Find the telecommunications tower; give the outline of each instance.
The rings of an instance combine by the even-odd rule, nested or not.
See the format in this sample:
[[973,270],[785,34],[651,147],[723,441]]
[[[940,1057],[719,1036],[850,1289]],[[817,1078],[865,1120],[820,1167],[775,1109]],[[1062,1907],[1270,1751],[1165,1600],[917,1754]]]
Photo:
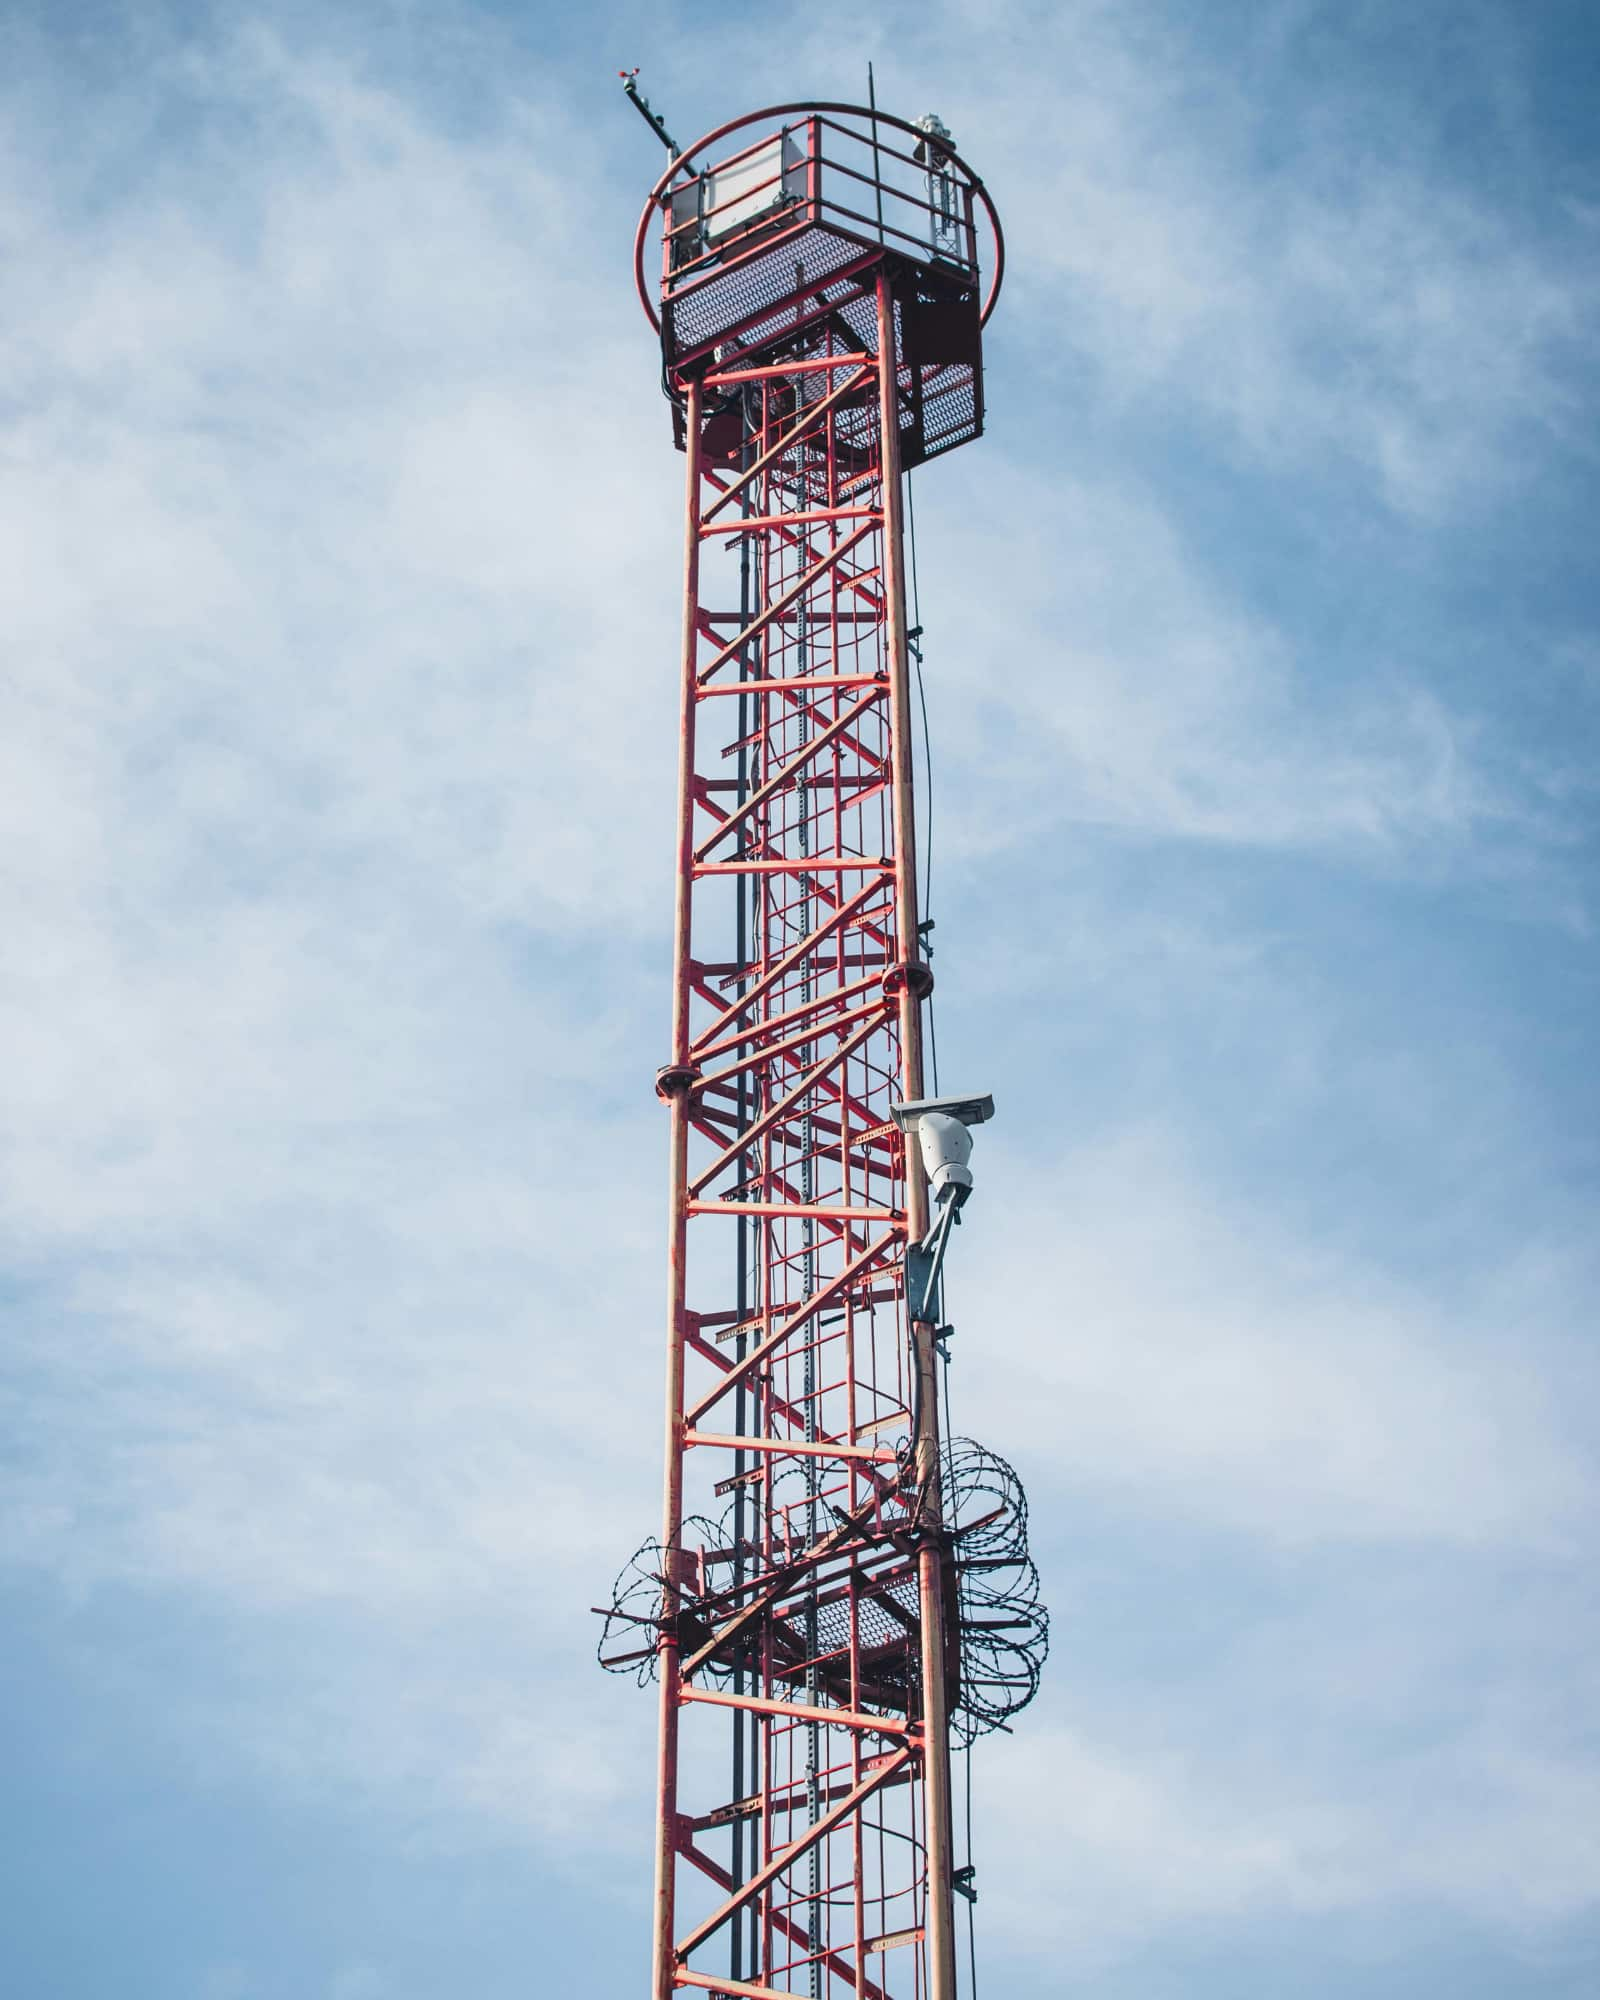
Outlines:
[[[619,1576],[600,1646],[602,1664],[660,1684],[652,2000],[687,1991],[762,2000],[958,2000],[954,1899],[975,1893],[952,1848],[951,1747],[1002,1723],[1035,1693],[1047,1635],[1019,1483],[1000,1458],[941,1432],[942,1264],[951,1226],[971,1188],[969,1128],[993,1110],[987,1097],[929,1098],[923,1074],[923,1011],[933,986],[917,893],[911,669],[902,502],[907,471],[981,435],[981,336],[1000,288],[1004,250],[993,203],[942,125],[838,104],[783,105],[735,120],[680,152],[626,77],[626,87],[674,158],[647,200],[635,244],[640,299],[661,343],[663,379],[687,473],[673,997],[670,1054],[656,1081],[671,1122],[664,1521]],[[659,278],[644,271],[659,236]]]

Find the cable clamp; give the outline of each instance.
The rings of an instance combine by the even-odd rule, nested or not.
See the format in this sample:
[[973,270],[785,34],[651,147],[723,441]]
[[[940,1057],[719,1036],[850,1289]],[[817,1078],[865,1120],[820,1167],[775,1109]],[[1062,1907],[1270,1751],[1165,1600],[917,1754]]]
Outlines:
[[696,1063],[664,1065],[657,1070],[655,1080],[655,1093],[664,1104],[692,1091],[702,1080],[702,1071]]
[[934,975],[930,966],[918,959],[898,963],[886,969],[881,978],[881,990],[885,998],[898,998],[902,992],[909,992],[919,1001],[928,998],[934,990]]

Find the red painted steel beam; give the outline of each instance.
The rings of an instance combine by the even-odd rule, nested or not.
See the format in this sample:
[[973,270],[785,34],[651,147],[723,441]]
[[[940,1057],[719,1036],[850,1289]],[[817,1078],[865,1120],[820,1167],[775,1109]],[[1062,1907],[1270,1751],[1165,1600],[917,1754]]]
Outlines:
[[773,1855],[739,1890],[691,1930],[676,1946],[679,1961],[687,1957],[773,1879],[790,1868],[819,1840],[867,1801],[911,1753],[907,1750],[897,1759],[890,1759],[863,1779],[845,1798],[829,1809],[802,1834]]
[[[841,1953],[829,1951],[824,1954],[824,1963],[850,1986],[851,1993],[859,1996],[859,2000],[889,2000],[889,1996]],[[736,1886],[733,1877],[702,1852],[692,1840],[686,1840],[682,1850],[686,1858],[722,1888],[731,1889]],[[774,1926],[793,1942],[802,1945],[807,1943],[805,1933],[786,1916],[776,1915]],[[693,1986],[703,1981],[707,1976],[680,1968],[678,1979]],[[730,1991],[727,1982],[722,1981],[723,1991]]]
[[862,1731],[893,1738],[904,1738],[917,1734],[915,1726],[888,1716],[795,1702],[773,1697],[740,1696],[723,1691],[690,1685],[679,1687],[677,1698],[680,1704],[695,1703],[738,1710],[792,1722],[813,1722],[835,1728]]
[[871,1464],[894,1464],[898,1455],[892,1449],[861,1446],[829,1437],[813,1441],[786,1437],[761,1437],[712,1434],[686,1429],[683,1440],[685,1448],[709,1447],[750,1452],[770,1452],[798,1458],[804,1457],[854,1459]]

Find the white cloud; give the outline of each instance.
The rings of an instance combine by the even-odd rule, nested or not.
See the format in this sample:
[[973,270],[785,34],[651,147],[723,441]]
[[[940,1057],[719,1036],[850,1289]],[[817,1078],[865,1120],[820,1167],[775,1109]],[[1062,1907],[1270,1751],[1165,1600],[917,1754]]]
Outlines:
[[378,2000],[387,1989],[387,1983],[374,1965],[363,1960],[343,1967],[336,1973],[328,1991],[328,2000]]
[[[536,101],[515,103],[465,141],[329,60],[253,35],[173,61],[158,86],[198,120],[194,151],[151,155],[98,219],[63,211],[32,153],[8,207],[20,281],[0,370],[18,398],[0,464],[6,616],[18,649],[7,694],[4,1026],[11,1046],[0,1162],[8,1259],[29,1289],[7,1356],[31,1422],[5,1477],[7,1555],[87,1601],[110,1582],[249,1629],[261,1665],[229,1723],[278,1783],[333,1767],[352,1786],[402,1770],[431,1800],[553,1837],[580,1777],[533,1768],[526,1690],[583,1671],[595,1598],[654,1513],[654,1396],[599,1425],[594,1383],[624,1360],[654,1382],[657,1182],[649,1002],[631,986],[641,941],[658,927],[643,826],[670,798],[671,772],[643,753],[672,715],[677,475],[637,308],[574,254],[580,218],[544,160],[582,161],[585,143]],[[440,1628],[524,1663],[527,1683],[474,1678]],[[648,423],[657,473],[620,478],[623,442]],[[298,1636],[322,1618],[327,1673],[297,1680]],[[93,138],[105,163],[129,147],[114,98]],[[633,564],[666,572],[658,598],[628,587]],[[624,1267],[609,1205],[626,1206]]]
[[1005,72],[1004,107],[971,78],[961,120],[1006,213],[1017,283],[1009,311],[1029,318],[1010,335],[1089,363],[1088,392],[1220,424],[1239,452],[1317,478],[1317,462],[1350,470],[1401,514],[1448,515],[1527,475],[1530,431],[1544,450],[1572,436],[1574,343],[1596,300],[1590,266],[1570,220],[1547,208],[1539,230],[1440,169],[1440,133],[1457,107],[1449,92],[1378,97],[1370,82],[1324,75],[1312,117],[1284,108],[1306,85],[1307,23],[1282,10],[1204,47],[1188,19],[1160,6],[1129,9],[1091,4],[1039,23],[1035,58]]
[[1471,1746],[1397,1752],[1380,1761],[1356,1751],[1344,1771],[1307,1770],[1296,1756],[1290,1726],[1270,1735],[1241,1717],[1225,1740],[1179,1754],[1031,1720],[1027,1741],[985,1744],[979,1791],[987,1837],[982,1875],[985,1937],[1003,1938],[1017,1956],[1069,1954],[1087,1968],[1104,1965],[1168,1928],[1229,1920],[1446,1909],[1458,1924],[1493,1924],[1532,1937],[1551,1920],[1585,1915],[1595,1909],[1600,1790],[1594,1771],[1536,1757],[1486,1757]]
[[[1586,1285],[1580,1266],[1554,1288],[1509,1256],[1502,1271],[1480,1280],[1475,1308],[1370,1268],[1332,1243],[1293,1238],[1267,1208],[1209,1189],[1158,1134],[1135,1133],[1090,1141],[1055,1159],[996,1161],[987,1177],[995,1184],[957,1273],[961,1311],[977,1315],[967,1347],[990,1366],[961,1386],[963,1423],[1005,1446],[1066,1507],[1074,1490],[1111,1496],[1122,1506],[1220,1526],[1264,1543],[1396,1541],[1573,1552],[1592,1518],[1596,1495],[1586,1436],[1564,1408],[1552,1363],[1564,1313],[1580,1324]],[[1501,1331],[1520,1322],[1534,1329],[1539,1366]]]
[[1007,811],[983,820],[970,813],[941,815],[942,852],[1024,847],[1063,822],[1089,823],[1166,837],[1271,849],[1323,850],[1401,871],[1437,867],[1442,856],[1468,866],[1473,845],[1501,834],[1538,843],[1551,817],[1539,802],[1484,770],[1470,726],[1449,713],[1409,663],[1334,694],[1325,664],[1300,656],[1296,636],[1226,598],[1156,505],[1118,485],[1000,464],[981,473],[979,491],[943,497],[928,544],[943,557],[956,545],[985,588],[941,605],[931,649],[942,801],[976,794],[997,762],[1006,781]]
[[993,1804],[985,1819],[1005,1829],[999,1853],[991,1841],[984,1871],[985,1921],[1017,1946],[1104,1954],[1153,1926],[1252,1910],[1333,1906],[1348,1899],[1348,1823],[1327,1808],[1246,1802],[1212,1789],[1194,1772],[1117,1752],[1061,1726],[1049,1727],[1031,1719],[1027,1743],[985,1744],[984,1794]]
[[[0,738],[4,1244],[20,1295],[7,1345],[22,1450],[5,1475],[6,1556],[88,1604],[110,1583],[213,1633],[199,1691],[136,1651],[101,1668],[121,1699],[307,1801],[335,1792],[440,1840],[534,1841],[547,1875],[641,1843],[652,1704],[587,1672],[588,1608],[655,1515],[660,1129],[648,1083],[662,1014],[679,471],[624,268],[627,214],[599,142],[554,108],[551,78],[499,97],[463,132],[325,56],[260,35],[195,46],[150,83],[198,115],[193,136],[161,153],[138,110],[60,135],[20,117],[1,218],[16,274],[0,345],[0,606],[14,647]],[[1050,1161],[1052,1203],[975,1213],[957,1282],[979,1292],[1006,1369],[967,1396],[962,1423],[1018,1457],[1069,1533],[1078,1499],[1134,1522],[1175,1521],[1263,1561],[1402,1549],[1448,1562],[1559,1561],[1587,1520],[1593,1482],[1544,1374],[1586,1275],[1503,1260],[1475,1316],[1426,1270],[1397,1280],[1285,1233],[1210,1190],[1161,1137]],[[1462,476],[1503,469],[1507,426],[1557,407],[1546,354],[1575,297],[1534,251],[1388,173],[1285,203],[1150,137],[1171,109],[1109,10],[1076,10],[1044,38],[1049,124],[1020,71],[989,102],[970,68],[971,146],[1021,227],[1006,366],[1022,353],[1030,287],[1123,402],[1158,391],[1278,466],[1342,452],[1400,508],[1442,517]],[[968,550],[985,598],[967,613],[960,570],[940,587],[954,715],[939,714],[944,852],[1087,820],[1188,840],[1411,863],[1538,820],[1419,672],[1357,699],[1313,696],[1292,634],[1225,583],[1131,478],[1040,479],[990,447],[976,490],[1029,525]],[[1241,1768],[1150,1745],[1102,1693],[1093,1728],[1054,1721],[994,1749],[994,1838],[1057,1814],[1103,1938],[1229,1912],[1378,1903],[1406,1821],[1405,1770],[1365,1818],[1327,1772],[1218,1803]],[[1463,1906],[1517,1845],[1529,1859],[1492,1906],[1555,1917],[1583,1906],[1590,1777],[1514,1708],[1459,1725],[1427,1852],[1398,1877],[1405,1893]],[[1250,951],[1212,909],[1119,922],[1092,969],[1118,1005],[1120,953],[1225,978]],[[1281,1649],[1255,1622],[1288,1721],[1321,1711],[1328,1629]],[[1405,1649],[1407,1727],[1456,1657]],[[52,183],[66,156],[104,177],[95,214]],[[1400,1669],[1343,1655],[1364,1702]],[[1288,1062],[1309,1032],[1284,1009],[1267,1027]],[[1528,1332],[1515,1361],[1489,1337],[1494,1314]],[[1215,1718],[1200,1701],[1172,1723],[1199,1741]],[[352,1963],[332,1992],[381,1991]],[[1026,194],[1041,150],[1056,185]]]
[[248,2000],[248,1996],[259,1989],[247,1968],[235,1961],[208,1968],[204,1976],[202,1990],[203,2000]]
[[[1170,1934],[1224,1936],[1240,1923],[1362,1919],[1393,1940],[1420,1911],[1526,1947],[1593,1913],[1600,1781],[1586,1727],[1595,1694],[1586,1594],[1577,1579],[1596,1518],[1590,1371],[1580,1346],[1594,1280],[1586,1236],[1563,1242],[1551,1217],[1539,1246],[1483,1238],[1450,1276],[1399,1276],[1364,1258],[1343,1233],[1299,1234],[1271,1201],[1241,1199],[1161,1133],[1090,1133],[1052,1157],[1019,1157],[998,1135],[952,1276],[954,1424],[1015,1459],[1030,1491],[1032,1537],[1052,1612],[1052,1651],[1039,1708],[975,1761],[985,1933],[1026,1962],[1111,1966]],[[1494,1210],[1494,1175],[1481,1167],[1466,1206]]]

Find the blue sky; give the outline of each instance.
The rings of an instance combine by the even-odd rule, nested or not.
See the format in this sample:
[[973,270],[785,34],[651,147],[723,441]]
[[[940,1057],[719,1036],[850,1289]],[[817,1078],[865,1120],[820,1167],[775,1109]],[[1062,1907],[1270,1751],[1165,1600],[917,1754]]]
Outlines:
[[339,8],[13,7],[0,86],[0,594],[4,601],[0,1199],[0,1575],[6,1756],[0,1990],[35,2000],[454,2000],[643,1990],[651,1704],[593,1671],[588,1608],[655,1517],[663,1132],[650,1084],[665,1035],[679,472],[627,266],[636,205],[660,163],[614,81],[632,63],[680,137],[776,97],[857,95],[870,58],[889,108],[940,111],[1001,204],[1013,262],[988,349],[989,437],[916,479],[935,777],[931,809],[942,1076],[998,1097],[956,1274],[955,1420],[1024,1471],[1056,1643],[1038,1708],[974,1761],[983,1991],[1118,2000],[1589,1996],[1600,1959],[1596,1394],[1596,307],[1598,26],[1586,5],[1087,4],[536,11],[359,4]]

